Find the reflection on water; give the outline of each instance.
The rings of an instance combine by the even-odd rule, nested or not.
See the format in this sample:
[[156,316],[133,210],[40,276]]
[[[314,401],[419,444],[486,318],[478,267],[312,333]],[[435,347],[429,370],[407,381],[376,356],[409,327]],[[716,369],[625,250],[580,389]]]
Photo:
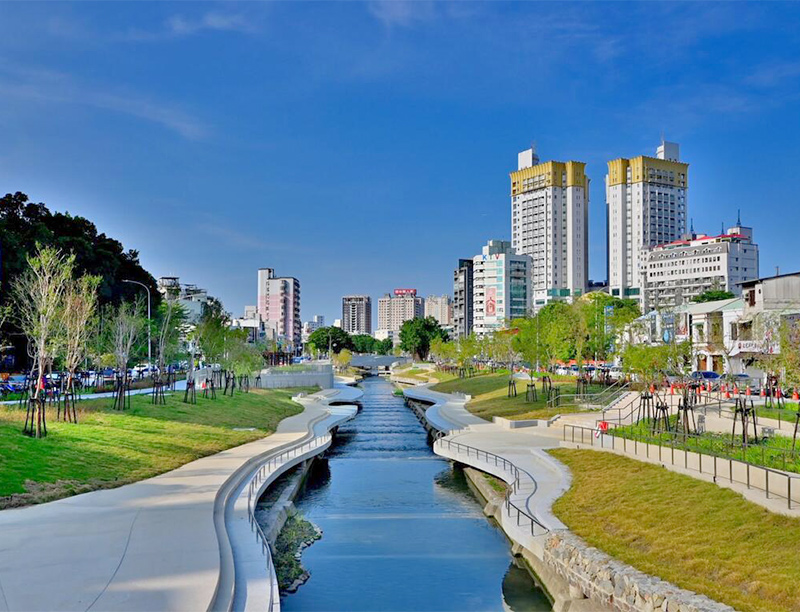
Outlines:
[[304,493],[295,503],[304,515],[323,530],[323,538],[303,552],[303,563],[312,577],[298,592],[282,599],[282,608],[288,611],[412,611],[476,610],[549,611],[552,607],[525,570],[514,565],[505,536],[485,519],[465,480],[464,474],[433,454],[427,442],[426,432],[400,398],[393,396],[391,384],[375,377],[362,383],[365,394],[359,415],[339,430],[336,446],[312,468]]

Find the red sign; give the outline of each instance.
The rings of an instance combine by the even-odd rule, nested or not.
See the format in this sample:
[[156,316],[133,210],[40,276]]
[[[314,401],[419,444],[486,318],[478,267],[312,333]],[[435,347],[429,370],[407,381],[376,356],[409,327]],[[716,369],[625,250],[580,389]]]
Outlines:
[[416,289],[406,288],[403,288],[399,289],[395,289],[394,291],[394,295],[397,296],[405,296],[407,295],[416,296],[417,292],[417,290]]

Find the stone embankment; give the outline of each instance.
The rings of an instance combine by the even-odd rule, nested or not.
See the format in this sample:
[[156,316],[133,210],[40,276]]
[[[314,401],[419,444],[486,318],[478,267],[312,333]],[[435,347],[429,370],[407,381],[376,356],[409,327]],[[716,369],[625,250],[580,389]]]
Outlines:
[[620,612],[734,612],[733,608],[687,590],[681,589],[665,581],[639,571],[590,546],[580,538],[567,531],[556,531],[547,537],[544,547],[544,563],[559,576],[569,583],[571,591],[581,593],[592,601]]

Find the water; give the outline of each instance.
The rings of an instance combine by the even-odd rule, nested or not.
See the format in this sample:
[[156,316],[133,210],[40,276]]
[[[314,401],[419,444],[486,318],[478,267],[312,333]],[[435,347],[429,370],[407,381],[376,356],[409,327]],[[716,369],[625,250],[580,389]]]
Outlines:
[[552,606],[525,570],[514,565],[506,538],[483,515],[460,470],[454,470],[447,461],[435,456],[427,443],[426,432],[387,381],[371,378],[361,384],[364,390],[363,409],[356,418],[339,429],[337,445],[312,469],[304,494],[295,502],[302,513],[323,530],[323,537],[303,553],[302,561],[312,578],[295,593],[282,598],[282,608],[287,611],[460,611],[475,610],[550,611]]

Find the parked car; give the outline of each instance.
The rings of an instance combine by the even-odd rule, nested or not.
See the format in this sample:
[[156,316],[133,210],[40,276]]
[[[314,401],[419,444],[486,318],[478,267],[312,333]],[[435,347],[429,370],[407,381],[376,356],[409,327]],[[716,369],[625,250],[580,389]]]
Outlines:
[[722,376],[718,373],[711,371],[696,371],[691,373],[691,378],[696,382],[705,383],[709,383],[713,386],[717,386],[721,381]]

